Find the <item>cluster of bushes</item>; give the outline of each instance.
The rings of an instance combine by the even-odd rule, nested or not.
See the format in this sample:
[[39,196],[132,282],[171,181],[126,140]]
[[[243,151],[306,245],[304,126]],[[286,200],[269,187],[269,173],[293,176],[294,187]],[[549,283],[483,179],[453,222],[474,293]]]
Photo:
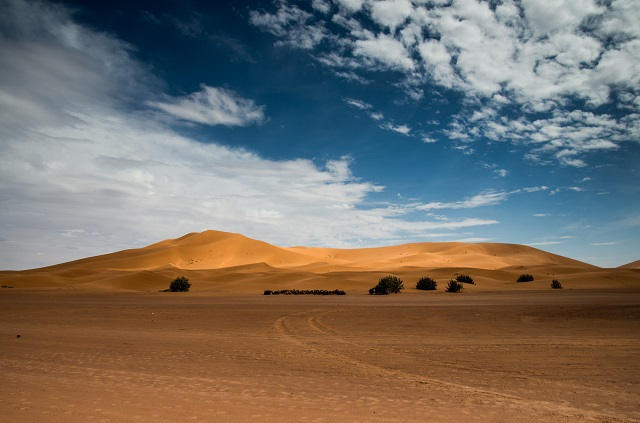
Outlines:
[[404,288],[402,280],[396,276],[392,275],[388,275],[380,279],[377,285],[369,290],[369,295],[387,295],[393,293],[398,293]]
[[263,295],[346,295],[345,291],[337,289],[333,290],[319,290],[321,289],[307,290],[288,289],[284,290],[265,290]]
[[9,285],[1,285],[0,288],[14,288],[13,286]]
[[534,281],[534,279],[533,275],[529,274],[521,274],[517,280],[517,282],[530,282]]
[[186,277],[178,277],[171,282],[168,289],[163,290],[162,292],[188,292],[191,286],[190,282],[189,281]]
[[[396,276],[388,275],[379,280],[378,284],[369,290],[369,295],[387,295],[391,293],[398,293],[404,288],[403,281]],[[446,288],[446,292],[458,292],[463,289],[463,283],[475,284],[474,280],[468,275],[456,275],[454,279],[450,280]],[[416,284],[416,289],[421,290],[437,290],[437,282],[432,278],[425,276],[420,279]]]

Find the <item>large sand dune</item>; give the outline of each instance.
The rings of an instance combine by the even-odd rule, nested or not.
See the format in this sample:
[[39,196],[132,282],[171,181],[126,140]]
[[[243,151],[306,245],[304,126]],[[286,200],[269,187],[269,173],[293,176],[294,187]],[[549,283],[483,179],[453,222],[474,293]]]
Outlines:
[[[131,249],[42,268],[16,272],[0,272],[0,282],[20,288],[69,287],[84,289],[107,289],[151,291],[166,287],[169,281],[179,275],[185,275],[195,283],[194,290],[214,292],[257,293],[263,289],[278,288],[339,288],[355,292],[365,291],[381,276],[387,273],[397,274],[407,280],[407,287],[411,287],[417,279],[427,274],[444,283],[455,273],[470,273],[478,283],[472,290],[499,289],[547,289],[549,280],[560,277],[573,288],[620,287],[637,285],[640,276],[630,268],[604,269],[582,262],[523,245],[490,243],[414,243],[387,247],[352,249],[296,247],[283,248],[237,234],[217,231],[205,231],[159,242],[143,248]],[[518,275],[527,272],[536,275],[536,283],[514,284]]]

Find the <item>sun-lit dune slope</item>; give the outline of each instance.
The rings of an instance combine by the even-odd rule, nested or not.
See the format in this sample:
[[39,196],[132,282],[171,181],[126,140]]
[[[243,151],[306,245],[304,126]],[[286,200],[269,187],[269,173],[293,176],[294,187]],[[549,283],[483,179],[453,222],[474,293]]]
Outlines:
[[48,269],[57,270],[65,268],[90,272],[97,270],[150,270],[168,267],[193,270],[202,269],[215,269],[239,266],[258,263],[265,263],[275,267],[301,266],[313,262],[314,258],[302,255],[261,241],[251,239],[239,234],[216,231],[206,231],[199,233],[190,233],[179,238],[162,241],[143,248],[125,250],[109,254],[87,258],[49,267]]
[[388,247],[353,249],[343,249],[292,247],[287,250],[297,253],[315,257],[317,261],[345,265],[353,267],[371,269],[380,269],[410,266],[415,267],[465,267],[491,270],[510,267],[523,266],[558,265],[581,268],[595,268],[595,266],[526,246],[514,244],[482,243],[475,244],[452,242],[440,243],[414,243]]
[[640,269],[640,260],[636,260],[636,261],[619,266],[619,268],[632,269]]
[[573,280],[582,285],[599,286],[600,281],[626,286],[638,279],[634,269],[603,269],[581,262],[523,245],[487,243],[416,243],[376,248],[344,249],[296,247],[283,248],[237,234],[217,231],[205,231],[159,242],[143,248],[133,249],[92,257],[38,269],[0,272],[0,283],[19,287],[151,291],[165,288],[172,279],[178,276],[185,276],[198,283],[199,291],[238,293],[258,292],[262,289],[312,288],[367,290],[375,280],[388,273],[394,273],[406,279],[409,287],[426,272],[444,284],[454,273],[471,273],[480,283],[477,289],[516,289],[515,281],[520,273],[534,273],[539,283],[524,288],[547,287],[551,278],[560,276],[563,281]]
[[263,263],[274,268],[294,268],[310,272],[322,272],[355,269],[379,270],[406,267],[465,267],[491,270],[510,267],[551,265],[584,268],[596,268],[591,265],[526,246],[514,244],[480,243],[476,244],[450,242],[438,243],[414,243],[387,247],[352,249],[341,249],[298,247],[282,248],[262,241],[251,239],[239,234],[211,230],[198,233],[190,233],[179,238],[166,240],[141,248],[128,250],[87,258],[40,269],[54,271],[57,275],[75,277],[102,271],[144,271],[169,268],[189,270],[218,269]]

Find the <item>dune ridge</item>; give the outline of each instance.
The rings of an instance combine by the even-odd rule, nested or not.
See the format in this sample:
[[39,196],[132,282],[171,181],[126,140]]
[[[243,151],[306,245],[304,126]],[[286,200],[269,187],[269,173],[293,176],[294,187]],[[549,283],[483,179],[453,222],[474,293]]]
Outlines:
[[640,269],[640,260],[637,260],[632,262],[619,266],[619,268],[630,269]]
[[21,287],[27,287],[105,289],[151,291],[164,286],[177,275],[186,275],[208,289],[223,292],[255,292],[263,289],[364,289],[381,274],[394,273],[409,278],[417,278],[426,272],[441,278],[449,278],[452,274],[460,272],[472,273],[484,282],[481,286],[494,289],[510,284],[519,273],[534,272],[545,280],[561,275],[565,278],[581,279],[581,286],[595,286],[601,281],[626,285],[635,283],[639,276],[631,269],[601,269],[592,265],[531,247],[517,244],[438,242],[413,243],[384,247],[349,249],[310,247],[280,247],[235,233],[209,230],[159,242],[141,248],[131,249],[31,270],[0,272],[0,282]]

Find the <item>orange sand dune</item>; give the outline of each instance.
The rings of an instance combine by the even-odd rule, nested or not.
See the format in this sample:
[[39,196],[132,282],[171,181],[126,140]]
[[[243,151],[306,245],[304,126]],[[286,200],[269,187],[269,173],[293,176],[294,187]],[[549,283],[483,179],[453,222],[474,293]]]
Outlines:
[[636,269],[640,269],[640,260],[636,260],[636,261],[630,263],[624,264],[626,265],[619,266],[619,268]]
[[532,265],[564,265],[582,267],[594,267],[587,264],[530,247],[516,244],[481,243],[476,244],[453,242],[442,242],[438,243],[413,243],[388,247],[353,249],[341,249],[294,247],[287,250],[315,257],[320,261],[336,264],[343,264],[351,267],[368,268],[389,268],[405,266],[430,267],[468,267],[484,269],[496,269],[513,266]]
[[[237,234],[217,231],[205,231],[159,242],[143,248],[131,249],[42,268],[16,272],[0,272],[0,282],[21,288],[62,288],[154,291],[165,287],[175,277],[184,275],[197,284],[199,292],[254,293],[264,289],[301,288],[344,289],[355,292],[366,291],[381,275],[393,273],[405,278],[407,288],[414,286],[417,279],[427,274],[443,284],[456,273],[469,273],[478,281],[477,286],[469,286],[467,291],[514,289],[547,289],[551,279],[561,277],[567,287],[597,288],[634,286],[640,282],[640,276],[632,269],[605,269],[523,245],[488,243],[415,243],[386,247],[354,249],[315,248],[301,247],[283,248]],[[537,282],[528,284],[514,284],[520,273],[533,273]]]

